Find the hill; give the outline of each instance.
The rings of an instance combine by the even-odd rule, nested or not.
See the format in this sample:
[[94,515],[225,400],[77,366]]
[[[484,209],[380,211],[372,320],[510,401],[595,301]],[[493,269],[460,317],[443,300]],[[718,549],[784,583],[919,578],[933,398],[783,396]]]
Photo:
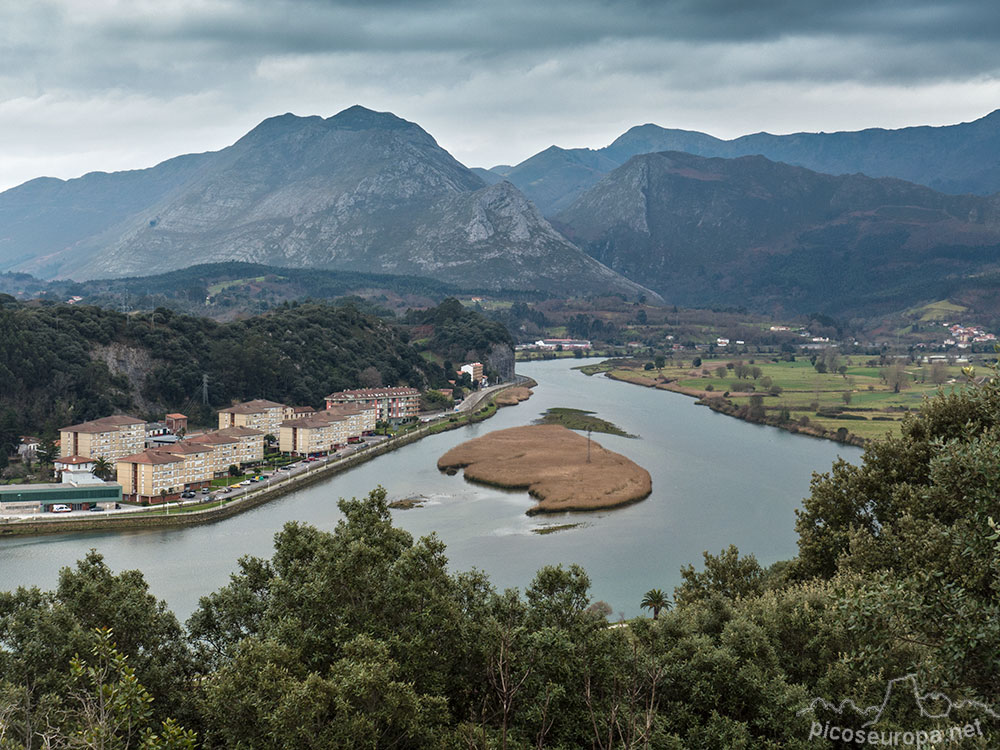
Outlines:
[[37,180],[0,194],[0,269],[30,272],[45,278],[89,279],[165,272],[200,263],[233,260],[273,265],[426,276],[465,287],[551,290],[563,294],[617,292],[636,297],[646,291],[593,261],[554,230],[514,186],[505,181],[490,185],[458,162],[417,125],[392,115],[354,106],[328,119],[285,115],[266,120],[234,144],[218,152],[176,159],[145,171],[86,176],[71,181]]
[[861,173],[871,177],[894,177],[924,185],[944,193],[989,195],[1000,190],[1000,110],[972,122],[940,127],[911,127],[894,130],[875,128],[851,132],[775,134],[757,133],[726,141],[701,132],[665,128],[652,124],[633,127],[607,146],[596,150],[549,148],[513,167],[492,170],[517,186],[548,216],[556,214],[611,171],[637,155],[665,151],[679,151],[700,156],[730,158],[755,155],[833,175]]
[[571,239],[610,267],[657,290],[670,302],[682,305],[742,305],[775,312],[873,315],[909,307],[915,302],[947,298],[956,291],[988,283],[988,276],[1000,270],[1000,198],[952,196],[899,180],[821,174],[754,156],[735,159],[704,158],[674,151],[633,157],[553,219]]
[[[285,304],[267,314],[223,324],[204,318],[178,314],[163,308],[130,316],[92,306],[19,303],[7,295],[0,295],[0,438],[0,460],[6,457],[18,434],[50,433],[62,426],[126,410],[154,417],[166,411],[184,411],[199,425],[214,422],[214,409],[242,400],[260,398],[319,407],[329,392],[361,386],[361,372],[370,380],[374,370],[384,385],[442,386],[447,374],[407,342],[408,330],[350,307],[317,303]],[[508,332],[472,310],[462,312],[464,327],[454,332],[448,345],[485,356],[510,345]],[[202,376],[208,375],[208,404],[202,404]],[[441,347],[441,358],[452,350]],[[433,337],[429,350],[436,354]]]
[[[486,290],[463,290],[456,286],[425,277],[314,269],[282,268],[259,264],[232,261],[198,265],[157,275],[83,281],[60,280],[44,281],[29,275],[10,272],[0,274],[0,292],[20,298],[38,298],[54,302],[64,302],[73,297],[80,297],[79,304],[90,304],[117,310],[150,310],[157,307],[222,320],[259,313],[285,302],[350,298],[358,304],[376,305],[384,310],[399,311],[430,306],[461,292],[486,294]],[[540,292],[501,290],[500,294],[511,299],[541,299],[546,296]]]

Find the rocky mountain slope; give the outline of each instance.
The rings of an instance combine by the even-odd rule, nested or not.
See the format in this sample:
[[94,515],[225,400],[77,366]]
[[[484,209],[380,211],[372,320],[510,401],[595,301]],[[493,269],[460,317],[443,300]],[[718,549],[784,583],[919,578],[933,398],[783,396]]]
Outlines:
[[779,311],[869,315],[905,307],[917,300],[938,299],[1000,270],[1000,197],[946,195],[902,180],[869,178],[861,175],[831,176],[753,156],[734,159],[704,158],[675,151],[633,157],[553,219],[568,237],[610,267],[657,290],[669,302],[685,305],[731,305]]
[[[39,181],[0,194],[0,269],[24,271],[47,277],[97,278],[165,272],[199,263],[233,260],[288,266],[421,275],[467,287],[547,290],[565,294],[618,292],[633,296],[649,292],[600,265],[557,233],[508,181],[489,185],[447,153],[421,127],[389,114],[353,107],[331,118],[283,116],[266,120],[232,146],[217,152],[173,161],[142,172],[84,177],[77,181]],[[60,216],[59,231],[48,236],[33,231],[51,216]],[[86,221],[75,222],[83,194],[94,207]]]
[[680,151],[702,156],[732,158],[749,155],[762,155],[770,159],[833,175],[861,173],[871,177],[895,177],[953,194],[971,193],[985,195],[1000,191],[1000,110],[972,122],[940,127],[912,127],[894,130],[875,128],[852,132],[772,134],[758,133],[725,141],[700,132],[664,128],[651,124],[633,127],[608,146],[597,150],[549,148],[513,167],[494,168],[497,172],[517,186],[548,216],[556,214],[607,174],[635,155],[666,151]]

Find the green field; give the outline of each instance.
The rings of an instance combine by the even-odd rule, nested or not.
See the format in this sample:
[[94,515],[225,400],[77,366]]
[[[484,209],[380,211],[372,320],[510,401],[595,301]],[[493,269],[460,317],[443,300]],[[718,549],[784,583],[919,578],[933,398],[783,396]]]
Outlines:
[[[819,373],[808,359],[800,358],[794,362],[742,359],[743,364],[760,369],[757,377],[738,378],[733,370],[727,370],[723,378],[718,377],[716,370],[730,359],[704,359],[700,368],[693,368],[689,359],[684,367],[669,363],[661,370],[644,370],[645,360],[636,360],[635,365],[619,362],[613,367],[598,365],[580,368],[589,373],[608,372],[614,377],[650,385],[665,385],[690,391],[711,391],[710,395],[729,393],[728,398],[735,406],[749,405],[751,395],[761,395],[768,416],[776,416],[787,410],[788,421],[822,427],[833,432],[842,427],[865,440],[890,432],[898,435],[901,420],[907,412],[919,409],[925,398],[935,395],[939,389],[946,392],[965,387],[966,380],[959,366],[945,366],[946,382],[939,385],[931,382],[931,365],[901,364],[897,378],[900,388],[896,390],[892,375],[885,372],[895,366],[868,366],[868,356],[841,357],[846,370],[842,373]],[[738,392],[734,389],[747,384],[755,385],[753,392]],[[767,380],[781,391],[772,396]]]

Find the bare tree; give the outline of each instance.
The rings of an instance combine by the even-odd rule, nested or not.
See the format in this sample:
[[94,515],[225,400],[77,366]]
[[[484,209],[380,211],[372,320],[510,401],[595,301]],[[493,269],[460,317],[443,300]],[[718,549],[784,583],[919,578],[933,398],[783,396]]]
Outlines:
[[360,372],[358,378],[360,385],[365,388],[376,388],[383,385],[381,374],[374,366],[369,366]]

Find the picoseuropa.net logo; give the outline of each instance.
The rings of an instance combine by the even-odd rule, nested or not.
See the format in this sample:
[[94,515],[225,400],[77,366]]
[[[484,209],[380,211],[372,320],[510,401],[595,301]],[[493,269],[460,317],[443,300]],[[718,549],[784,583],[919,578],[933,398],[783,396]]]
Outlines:
[[[921,693],[915,674],[909,674],[889,681],[881,704],[862,708],[849,698],[835,705],[822,698],[814,698],[798,715],[812,717],[808,738],[818,742],[829,741],[855,744],[859,746],[928,748],[987,737],[991,720],[1000,719],[1000,715],[987,704],[974,700],[953,701],[945,694],[938,692]],[[921,717],[926,720],[927,726],[900,730],[896,714],[914,716],[913,706]],[[895,727],[891,729],[878,726],[886,719],[895,719]]]

